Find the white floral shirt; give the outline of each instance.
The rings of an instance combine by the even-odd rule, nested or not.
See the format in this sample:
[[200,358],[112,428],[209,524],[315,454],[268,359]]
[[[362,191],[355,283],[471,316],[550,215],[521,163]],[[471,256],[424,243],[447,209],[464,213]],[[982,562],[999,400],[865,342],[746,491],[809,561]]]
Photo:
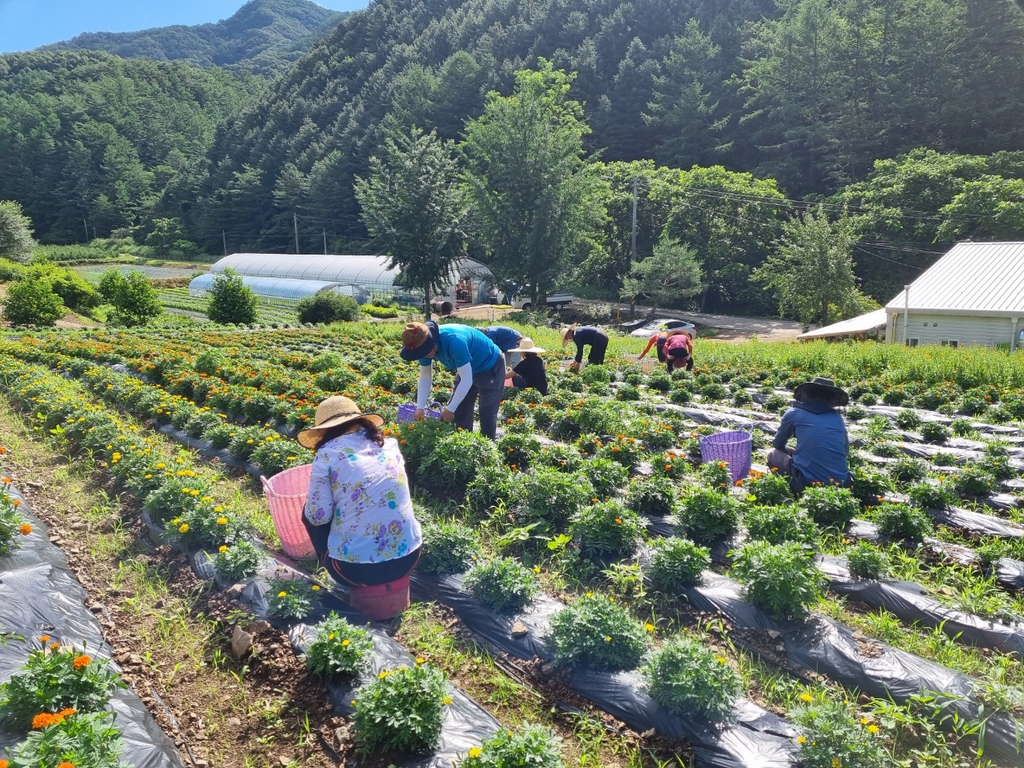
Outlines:
[[408,555],[422,544],[421,526],[415,517],[403,458],[395,439],[386,439],[383,447],[378,446],[361,432],[341,435],[320,447],[314,459],[304,514],[312,525],[331,524],[327,552],[336,560],[354,563],[380,563]]

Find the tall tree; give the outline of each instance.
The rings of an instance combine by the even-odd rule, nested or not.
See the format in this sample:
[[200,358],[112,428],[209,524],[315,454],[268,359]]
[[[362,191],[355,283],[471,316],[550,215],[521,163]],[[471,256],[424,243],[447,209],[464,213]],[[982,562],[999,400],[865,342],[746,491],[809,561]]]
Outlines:
[[28,263],[31,259],[33,250],[36,244],[32,236],[31,220],[23,214],[21,205],[17,202],[0,200],[0,257],[19,263]]
[[579,262],[589,249],[605,215],[601,193],[603,183],[594,164],[584,158],[583,137],[589,133],[580,104],[568,97],[572,78],[542,59],[538,70],[517,71],[514,94],[506,97],[496,92],[488,93],[484,114],[468,123],[463,147],[468,163],[466,176],[475,211],[476,233],[490,254],[490,267],[498,279],[528,290],[534,306],[543,306],[545,296],[572,263]]
[[621,296],[630,300],[631,304],[644,297],[650,301],[652,318],[658,307],[674,303],[685,302],[702,291],[700,267],[693,249],[675,240],[665,237],[655,246],[653,255],[636,263],[628,276],[624,279]]
[[780,312],[794,314],[803,322],[816,322],[823,325],[854,315],[864,307],[864,299],[857,289],[852,251],[857,238],[855,223],[845,214],[835,222],[829,221],[826,213],[812,209],[787,222],[776,252],[756,272],[756,277],[777,294]]
[[385,139],[384,158],[374,156],[370,160],[369,178],[355,178],[355,196],[362,208],[362,218],[375,243],[389,258],[389,266],[398,268],[407,284],[425,289],[427,319],[431,313],[429,301],[432,292],[449,288],[458,261],[465,253],[469,209],[450,142],[441,142],[435,131],[427,134],[415,126],[407,134]]

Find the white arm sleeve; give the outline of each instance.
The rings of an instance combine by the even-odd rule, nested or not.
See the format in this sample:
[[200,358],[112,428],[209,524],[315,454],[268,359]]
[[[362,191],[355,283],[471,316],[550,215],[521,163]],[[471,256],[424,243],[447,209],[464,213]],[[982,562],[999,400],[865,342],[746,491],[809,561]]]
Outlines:
[[457,373],[459,377],[459,382],[447,406],[448,410],[454,412],[459,406],[469,392],[473,384],[473,375],[471,362],[458,368]]
[[432,388],[432,374],[433,364],[425,366],[421,365],[417,390],[417,407],[421,409],[426,407]]

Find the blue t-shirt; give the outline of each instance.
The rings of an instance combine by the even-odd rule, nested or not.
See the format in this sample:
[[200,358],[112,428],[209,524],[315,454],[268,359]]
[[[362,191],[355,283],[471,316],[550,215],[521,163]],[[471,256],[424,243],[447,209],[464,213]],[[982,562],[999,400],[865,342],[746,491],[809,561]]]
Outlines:
[[[439,342],[435,359],[453,372],[469,362],[472,366],[472,371],[474,375],[490,371],[497,363],[502,354],[495,344],[476,328],[457,324],[439,325]],[[420,362],[421,366],[430,366],[432,358],[422,358]]]
[[490,326],[483,330],[484,335],[488,337],[503,352],[510,351],[517,347],[522,334],[511,328],[503,326]]
[[790,437],[796,436],[796,446],[792,461],[807,483],[818,482],[826,485],[838,483],[844,486],[849,486],[848,450],[849,445],[845,422],[842,415],[822,401],[796,403],[786,411],[773,441],[773,447],[784,450]]

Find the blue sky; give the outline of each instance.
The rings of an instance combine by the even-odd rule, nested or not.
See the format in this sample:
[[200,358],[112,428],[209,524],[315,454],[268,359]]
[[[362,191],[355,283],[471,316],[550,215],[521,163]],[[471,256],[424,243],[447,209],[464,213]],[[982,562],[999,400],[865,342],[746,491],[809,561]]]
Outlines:
[[[0,0],[0,52],[24,51],[45,44],[65,40],[84,32],[123,32],[176,24],[191,25],[217,21],[231,16],[245,3],[241,0]],[[322,6],[337,11],[354,10],[366,7],[368,0],[313,0]]]

